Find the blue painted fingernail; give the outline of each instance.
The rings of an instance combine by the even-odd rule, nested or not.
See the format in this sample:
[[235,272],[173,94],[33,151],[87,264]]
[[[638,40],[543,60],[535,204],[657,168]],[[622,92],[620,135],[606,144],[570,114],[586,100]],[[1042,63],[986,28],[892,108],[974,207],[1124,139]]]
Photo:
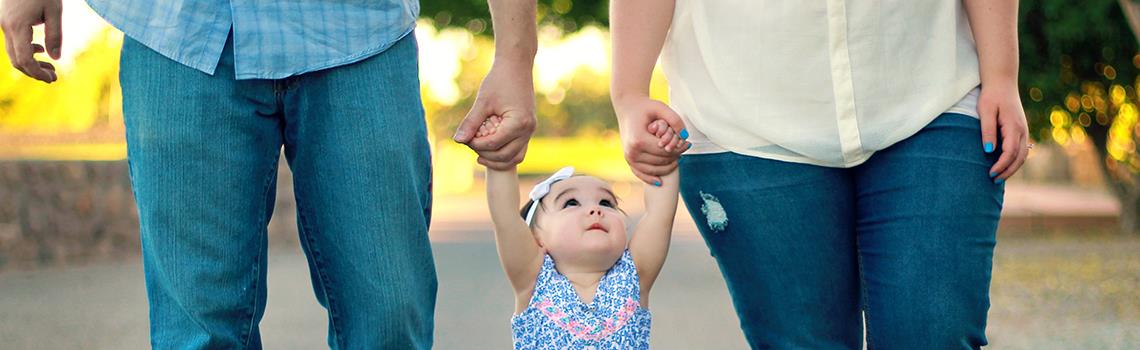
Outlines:
[[661,186],[661,182],[659,181],[655,181],[654,184],[654,186],[660,187]]
[[992,178],[996,176],[998,174],[996,173],[991,173],[988,175]]
[[999,185],[1003,183],[1004,183],[1004,179],[998,179],[994,181],[994,184],[999,184]]
[[984,147],[985,153],[991,153],[994,151],[994,147],[993,143],[988,142],[984,144]]
[[687,139],[689,135],[687,128],[685,128],[681,130],[679,135],[681,139]]

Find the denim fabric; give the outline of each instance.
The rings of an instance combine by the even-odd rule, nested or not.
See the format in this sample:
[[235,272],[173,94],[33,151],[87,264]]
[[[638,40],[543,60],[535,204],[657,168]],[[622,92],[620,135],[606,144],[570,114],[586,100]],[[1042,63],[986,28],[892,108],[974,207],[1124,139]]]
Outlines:
[[[214,74],[220,59],[229,60],[226,76],[241,79],[278,79],[359,61],[383,51],[413,30],[420,8],[418,0],[317,1],[307,0],[277,1],[251,0],[86,0],[93,10],[126,35],[171,59],[206,73]],[[235,50],[226,52],[230,57],[220,57],[230,34]]]
[[266,227],[274,206],[277,168],[282,146],[294,178],[300,236],[318,302],[328,310],[328,345],[335,349],[430,349],[437,282],[427,234],[431,206],[430,157],[419,85],[415,37],[410,34],[385,52],[357,63],[280,80],[234,80],[231,43],[226,45],[218,75],[208,75],[167,58],[128,37],[123,44],[121,72],[130,173],[140,215],[143,257],[150,311],[152,347],[163,349],[260,349],[258,325],[264,311],[266,292]]
[[754,348],[799,349],[860,349],[863,344],[863,317],[866,319],[868,349],[976,349],[987,343],[984,332],[989,304],[988,292],[998,223],[1005,185],[994,183],[987,172],[1001,152],[983,153],[978,119],[958,114],[943,114],[911,137],[875,153],[866,163],[850,168],[833,168],[765,159],[729,153],[686,155],[680,161],[681,195],[724,276],[747,341]]

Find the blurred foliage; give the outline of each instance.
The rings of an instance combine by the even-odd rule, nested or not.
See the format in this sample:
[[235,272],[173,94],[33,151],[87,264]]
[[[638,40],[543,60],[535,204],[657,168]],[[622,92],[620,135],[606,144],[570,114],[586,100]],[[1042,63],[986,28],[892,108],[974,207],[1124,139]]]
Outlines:
[[[67,77],[50,84],[45,84],[27,77],[15,69],[5,69],[0,76],[0,132],[35,134],[77,133],[99,128],[121,130],[122,121],[120,104],[121,98],[117,75],[117,64],[122,35],[108,28],[103,28],[101,33],[93,38],[88,48],[74,57],[73,61],[66,64],[56,63],[58,76]],[[9,60],[5,52],[0,52],[0,61],[6,64]]]
[[[633,180],[632,176],[624,161],[617,132],[616,118],[609,100],[609,33],[601,27],[588,25],[574,32],[566,32],[552,25],[544,25],[539,28],[539,50],[535,59],[534,79],[538,125],[524,161],[519,167],[520,173],[550,173],[565,165],[573,165],[586,173],[613,180]],[[441,174],[457,174],[447,179],[437,179],[439,184],[456,184],[457,192],[469,188],[470,174],[483,170],[476,165],[471,151],[450,141],[450,137],[474,100],[482,80],[492,64],[494,44],[489,36],[475,34],[464,27],[435,27],[430,21],[422,20],[416,34],[420,43],[421,75],[425,111],[436,149],[437,178]],[[667,101],[667,86],[659,68],[654,73],[650,91],[652,97]]]
[[[110,28],[94,28],[87,46],[78,54],[53,62],[61,79],[51,84],[45,84],[27,77],[14,69],[7,69],[0,73],[0,159],[82,160],[116,160],[126,158],[126,149],[123,140],[123,124],[121,108],[121,93],[117,79],[119,51],[123,36]],[[5,52],[0,52],[0,62],[9,62]]]
[[[616,118],[609,101],[609,46],[608,33],[599,27],[590,26],[573,33],[564,34],[547,26],[540,34],[540,48],[535,64],[536,107],[539,120],[536,136],[563,137],[579,135],[599,135],[616,130]],[[483,77],[490,69],[494,47],[492,38],[474,35],[464,28],[442,28],[437,31],[431,24],[422,22],[418,35],[422,45],[421,67],[432,67],[454,66],[446,76],[424,76],[424,101],[432,131],[443,137],[450,136],[473,102]],[[658,78],[653,82],[660,98],[664,98],[665,86],[658,71]]]
[[[121,99],[116,72],[121,34],[106,27],[98,27],[104,32],[70,63],[60,65],[60,80],[52,84],[44,84],[26,77],[15,70],[7,70],[0,78],[0,158],[67,159],[122,159],[125,155],[122,139]],[[519,166],[522,173],[547,173],[570,163],[594,175],[610,179],[631,179],[622,157],[615,116],[609,101],[609,34],[601,27],[591,24],[569,33],[553,25],[541,25],[539,31],[539,49],[534,70],[538,127],[524,163]],[[429,20],[421,20],[416,32],[420,47],[420,71],[422,95],[437,167],[437,190],[442,193],[463,191],[470,188],[473,173],[481,173],[470,150],[449,140],[473,101],[483,78],[492,65],[493,40],[490,36],[478,35],[463,27],[437,27]],[[667,88],[658,69],[651,87],[651,96],[665,100]],[[92,134],[101,135],[92,142]]]
[[1097,151],[1110,188],[1122,204],[1121,229],[1130,232],[1140,230],[1140,156],[1137,152],[1136,136],[1140,134],[1137,88],[1140,57],[1136,35],[1129,25],[1119,0],[1088,0],[1077,2],[1058,0],[1028,0],[1021,2],[1019,31],[1021,58],[1020,85],[1033,136],[1040,141],[1052,141],[1064,146],[1089,142]]
[[[573,32],[583,27],[593,25],[604,27],[608,25],[608,1],[590,0],[537,0],[537,6],[536,10],[539,24],[555,26],[565,32]],[[491,34],[490,15],[487,0],[421,0],[421,17],[433,20],[436,27],[463,27],[476,34]]]
[[[1055,140],[1062,144],[1073,139],[1059,133],[1054,137],[1053,129],[1066,130],[1076,125],[1086,128],[1101,128],[1110,126],[1121,106],[1136,101],[1135,81],[1140,63],[1137,40],[1130,29],[1117,0],[1086,0],[1079,3],[1057,0],[1027,0],[1021,2],[1020,48],[1021,54],[1020,80],[1024,104],[1029,115],[1034,136],[1040,140]],[[1123,89],[1124,95],[1110,96],[1115,86]],[[1052,117],[1055,111],[1063,112],[1067,117]]]
[[[1140,171],[1140,157],[1135,140],[1138,133],[1137,76],[1140,72],[1140,51],[1117,0],[1022,0],[1020,7],[1021,90],[1033,137],[1040,142],[1053,141],[1063,146],[1091,141],[1105,160],[1104,167],[1118,190],[1133,185]],[[608,99],[609,51],[607,1],[577,0],[537,0],[540,48],[535,65],[535,84],[539,122],[535,138],[584,138],[600,141],[616,138],[616,121]],[[48,85],[36,82],[11,69],[0,75],[0,134],[82,133],[86,130],[122,130],[116,74],[119,33],[107,30],[70,64],[60,68],[61,81]],[[493,47],[487,0],[421,1],[421,19],[417,33],[421,46],[421,75],[425,108],[433,142],[446,141],[465,114],[491,64]],[[658,70],[650,91],[655,98],[666,100],[667,88]],[[547,155],[543,149],[531,148],[528,159]],[[585,153],[584,157],[621,157],[606,150],[604,154]]]

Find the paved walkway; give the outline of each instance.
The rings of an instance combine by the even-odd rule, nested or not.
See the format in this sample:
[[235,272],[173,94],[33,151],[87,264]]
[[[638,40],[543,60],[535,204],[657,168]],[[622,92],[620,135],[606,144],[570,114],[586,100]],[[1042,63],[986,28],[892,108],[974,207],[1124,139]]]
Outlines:
[[[1140,342],[1140,254],[1140,237],[1087,232],[1085,227],[1050,221],[1053,216],[1072,215],[1094,223],[1114,225],[1116,204],[1107,194],[1059,188],[1011,185],[1007,191],[1003,222],[1026,220],[1030,225],[1061,225],[1065,235],[1004,235],[999,241],[992,287],[992,305],[988,332],[993,349],[1038,349],[1045,348],[1134,349]],[[142,270],[135,257],[122,262],[75,268],[0,273],[0,349],[141,349],[147,347],[147,316]],[[508,319],[512,308],[508,285],[498,265],[482,195],[437,198],[431,233],[440,283],[436,319],[436,344],[438,349],[504,349],[510,346]],[[678,215],[676,242],[653,295],[654,324],[652,345],[656,349],[746,349],[720,273],[683,208]],[[324,311],[314,301],[305,260],[294,244],[277,244],[269,259],[269,299],[261,329],[266,349],[322,349],[326,330]],[[626,192],[624,205],[630,213],[640,212],[639,194],[632,188],[615,188]],[[277,217],[288,217],[292,213],[277,213]]]
[[[147,322],[146,299],[141,266],[134,262],[58,270],[0,274],[0,349],[143,349],[147,347]],[[513,306],[509,285],[500,269],[494,246],[489,242],[436,243],[433,247],[439,279],[436,319],[436,349],[510,349],[509,319]],[[692,242],[674,246],[668,263],[654,291],[652,309],[654,313],[653,346],[657,349],[740,349],[746,347],[719,273],[703,245]],[[268,275],[268,302],[261,328],[265,349],[325,349],[326,315],[314,298],[304,257],[297,250],[279,250],[270,253]]]
[[[993,349],[1134,349],[1140,342],[1140,256],[1140,237],[1115,235],[1041,237],[1024,235],[1004,239],[999,243],[995,266],[988,334]],[[147,312],[141,265],[131,262],[76,268],[0,274],[0,349],[142,349],[147,347]],[[509,318],[513,302],[490,241],[476,242],[438,242],[433,245],[440,282],[436,318],[436,344],[438,349],[505,349],[510,347]],[[653,295],[654,326],[652,344],[655,349],[746,349],[722,279],[703,243],[691,240],[675,243]],[[311,289],[304,257],[294,249],[277,249],[270,254],[268,306],[261,328],[266,349],[322,349],[326,330],[324,311],[317,305]]]

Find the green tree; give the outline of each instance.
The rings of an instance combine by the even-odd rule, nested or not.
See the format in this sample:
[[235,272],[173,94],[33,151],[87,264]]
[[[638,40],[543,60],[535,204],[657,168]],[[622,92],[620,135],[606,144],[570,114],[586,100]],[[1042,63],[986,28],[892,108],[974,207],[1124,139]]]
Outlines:
[[[1122,205],[1121,229],[1126,232],[1140,232],[1140,153],[1137,146],[1140,97],[1137,96],[1137,76],[1140,71],[1140,34],[1140,0],[1020,0],[1019,28],[1021,62],[1020,86],[1032,136],[1039,142],[1056,142],[1062,144],[1087,138],[1103,161],[1098,163],[1113,193]],[[608,1],[588,0],[538,0],[539,23],[556,25],[568,33],[588,24],[608,25]],[[437,25],[463,27],[488,36],[490,24],[486,0],[456,0],[447,2],[427,1],[422,3],[422,16],[435,20]]]
[[[592,0],[537,0],[537,15],[540,23],[557,25],[566,32],[572,32],[585,25],[594,24],[608,26],[608,1]],[[452,26],[465,27],[475,33],[490,34],[490,17],[487,0],[427,0],[421,2],[421,16],[433,20],[438,27]]]
[[1067,1],[1063,0],[1027,0],[1021,2],[1020,45],[1021,60],[1020,83],[1032,134],[1039,141],[1068,142],[1071,138],[1086,135],[1103,161],[1099,163],[1111,190],[1121,203],[1121,229],[1126,232],[1137,232],[1140,209],[1140,159],[1136,145],[1137,107],[1136,80],[1140,62],[1137,40],[1129,26],[1122,9],[1133,5],[1130,1],[1102,0]]

